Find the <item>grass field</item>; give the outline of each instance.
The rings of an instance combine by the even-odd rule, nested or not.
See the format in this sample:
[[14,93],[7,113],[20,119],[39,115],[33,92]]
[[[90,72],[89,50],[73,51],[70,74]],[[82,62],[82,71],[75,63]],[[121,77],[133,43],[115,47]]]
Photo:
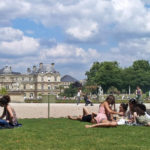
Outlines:
[[150,150],[150,127],[134,126],[120,126],[113,128],[93,128],[87,129],[84,127],[86,123],[62,118],[60,119],[25,119],[18,121],[24,125],[20,128],[8,129],[0,129],[0,150]]

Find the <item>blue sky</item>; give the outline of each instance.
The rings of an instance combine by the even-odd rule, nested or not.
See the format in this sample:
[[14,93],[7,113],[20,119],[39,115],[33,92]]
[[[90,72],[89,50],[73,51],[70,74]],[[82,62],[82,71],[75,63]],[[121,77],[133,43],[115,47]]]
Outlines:
[[79,0],[35,0],[1,0],[0,3],[0,68],[3,68],[5,65],[12,66],[13,71],[17,71],[25,73],[27,68],[34,65],[38,66],[40,62],[47,64],[55,63],[56,70],[60,72],[62,76],[68,74],[80,80],[85,78],[85,72],[89,70],[94,61],[118,61],[121,67],[126,67],[132,65],[133,61],[140,59],[150,60],[150,0]]

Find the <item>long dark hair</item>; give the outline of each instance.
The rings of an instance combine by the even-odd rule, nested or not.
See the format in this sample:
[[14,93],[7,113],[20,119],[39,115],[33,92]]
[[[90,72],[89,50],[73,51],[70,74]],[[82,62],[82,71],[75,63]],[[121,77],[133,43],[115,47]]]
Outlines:
[[134,109],[134,113],[135,111],[139,116],[144,115],[145,115],[146,110],[146,106],[143,104],[137,104]]
[[4,105],[8,105],[8,104],[11,100],[9,95],[5,95],[1,98],[0,99],[0,104],[4,106]]
[[126,112],[128,108],[128,104],[122,103],[121,102],[122,109],[123,107],[124,112]]

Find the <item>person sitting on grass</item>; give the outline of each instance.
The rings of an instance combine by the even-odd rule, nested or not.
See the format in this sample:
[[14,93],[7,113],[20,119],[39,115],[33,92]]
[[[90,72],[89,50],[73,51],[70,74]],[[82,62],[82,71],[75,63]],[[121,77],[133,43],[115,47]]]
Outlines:
[[75,120],[77,120],[87,122],[91,122],[92,124],[94,116],[98,115],[97,114],[93,112],[92,113],[91,115],[86,107],[83,107],[83,115],[81,116],[82,115],[76,116],[68,116],[68,119]]
[[93,123],[106,123],[110,121],[111,120],[113,120],[111,116],[114,114],[123,115],[123,113],[121,112],[117,112],[111,109],[114,104],[114,110],[115,108],[115,97],[113,95],[109,95],[104,102],[100,104],[99,111],[96,117],[94,117],[94,119]]
[[7,123],[11,126],[14,127],[15,126],[19,126],[17,125],[21,126],[21,124],[18,124],[18,123],[15,111],[14,110],[10,105],[11,104],[9,104],[11,100],[10,97],[11,96],[6,95],[1,98],[0,99],[0,106],[3,107],[4,107],[4,109],[3,113],[0,117],[0,119],[3,119],[5,116],[6,118],[7,119],[2,121],[5,122],[6,125]]
[[134,98],[132,98],[130,99],[128,105],[129,103],[129,112],[128,110],[127,115],[128,119],[132,121],[133,123],[133,118],[134,108],[136,107],[137,103],[136,99]]
[[126,116],[126,112],[128,107],[128,104],[122,103],[121,103],[119,109],[119,111],[118,115],[120,113],[122,117],[123,118],[119,118],[119,120],[113,121],[109,121],[107,120],[106,122],[106,120],[103,122],[91,125],[85,125],[86,128],[103,127],[115,127],[119,125],[124,125],[125,123],[126,122],[124,117]]
[[134,123],[136,123],[138,125],[150,126],[150,117],[146,112],[146,106],[143,104],[137,104],[134,109],[134,114],[133,115],[134,119]]

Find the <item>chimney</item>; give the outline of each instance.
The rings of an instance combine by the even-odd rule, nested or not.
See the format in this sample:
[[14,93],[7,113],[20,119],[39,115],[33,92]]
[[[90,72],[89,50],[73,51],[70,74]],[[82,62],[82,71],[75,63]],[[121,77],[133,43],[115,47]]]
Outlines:
[[9,70],[10,68],[10,72],[12,72],[12,67],[10,65]]
[[28,74],[31,73],[31,69],[29,68],[27,68],[27,72]]
[[55,63],[51,63],[51,66],[54,68]]
[[42,61],[39,65],[40,70],[42,67],[43,69],[43,65]]
[[36,66],[34,64],[33,68],[33,72],[36,72]]

